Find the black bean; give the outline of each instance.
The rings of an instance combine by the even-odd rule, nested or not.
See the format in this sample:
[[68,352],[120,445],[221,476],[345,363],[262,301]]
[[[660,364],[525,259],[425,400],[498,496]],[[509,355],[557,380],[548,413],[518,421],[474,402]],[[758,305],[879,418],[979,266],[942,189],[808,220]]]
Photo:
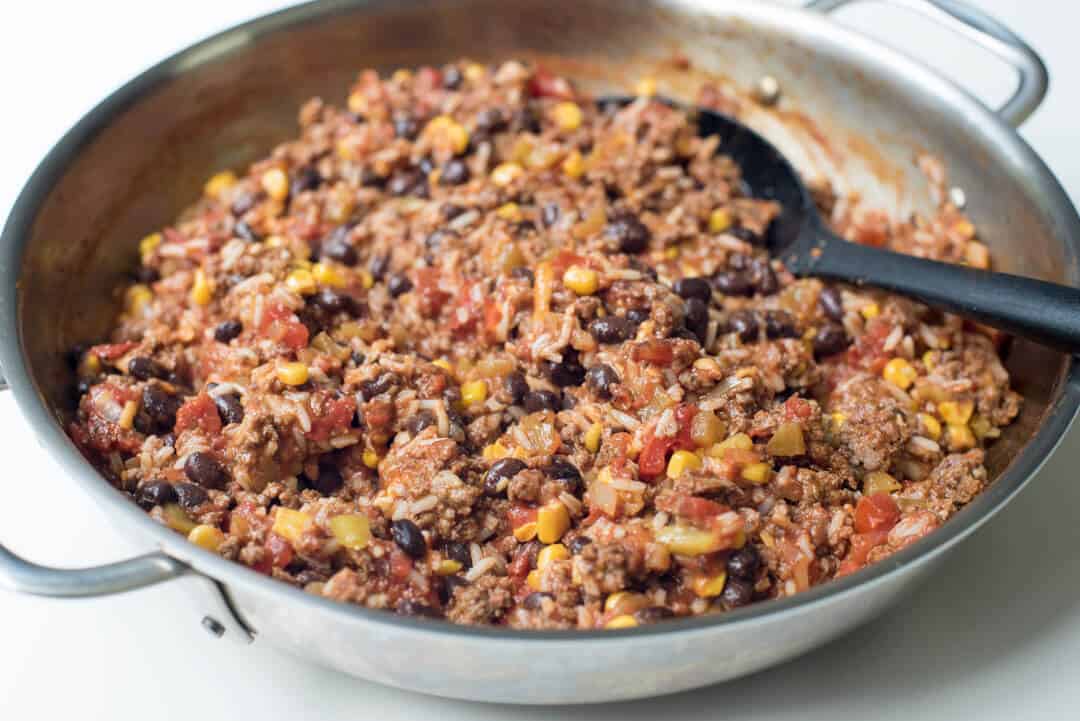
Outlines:
[[441,602],[445,605],[450,603],[457,588],[468,586],[468,583],[462,576],[452,575],[441,578],[441,584],[438,585],[437,591]]
[[763,295],[771,295],[775,293],[779,290],[779,281],[774,270],[768,260],[764,259],[757,259],[752,263],[751,272],[754,285],[759,293]]
[[387,287],[391,296],[395,298],[410,291],[413,287],[411,280],[406,275],[399,273],[392,274],[387,283]]
[[767,338],[774,339],[784,337],[798,337],[799,333],[796,327],[796,322],[794,318],[790,313],[780,310],[770,310],[765,313],[765,327]]
[[579,555],[586,546],[592,543],[592,541],[589,537],[582,535],[578,535],[571,540],[568,545],[568,549],[572,555]]
[[444,165],[438,182],[444,185],[459,185],[468,182],[471,176],[468,166],[461,158],[453,158]]
[[557,203],[549,202],[544,205],[541,210],[541,223],[545,228],[549,228],[556,224],[561,216],[561,208]]
[[391,526],[391,535],[394,541],[406,554],[415,559],[423,559],[427,553],[427,547],[425,539],[420,529],[413,521],[406,519],[400,519],[393,522]]
[[418,164],[418,167],[421,173],[426,176],[434,170],[434,162],[432,158],[428,157],[422,157]]
[[317,189],[323,182],[323,177],[314,167],[306,166],[297,171],[290,184],[290,189],[291,195],[295,196],[303,192]]
[[449,541],[444,545],[443,552],[446,557],[459,563],[466,569],[471,568],[472,564],[472,556],[469,547],[464,543],[453,541]]
[[535,277],[533,272],[530,268],[523,266],[517,266],[511,272],[511,277],[526,280],[530,286],[534,283]]
[[390,390],[399,380],[397,375],[391,372],[387,372],[382,374],[375,379],[362,382],[360,387],[363,398],[367,401]]
[[504,388],[511,399],[511,403],[515,405],[520,405],[529,391],[529,387],[524,375],[520,372],[513,372],[506,377],[504,381]]
[[359,259],[356,250],[347,240],[352,227],[342,225],[337,228],[323,241],[320,255],[324,257],[350,267],[355,266]]
[[521,132],[539,133],[541,130],[541,120],[536,110],[530,106],[525,106],[514,113],[511,122],[511,127],[514,131]]
[[153,430],[158,433],[163,433],[172,430],[176,420],[176,414],[181,404],[181,400],[174,395],[155,383],[150,383],[144,387],[142,395],[142,409],[149,417],[153,425]]
[[816,358],[821,358],[837,354],[845,350],[849,343],[845,330],[840,324],[830,322],[822,326],[815,335],[813,341],[813,349]]
[[708,280],[702,277],[687,277],[676,280],[672,286],[673,291],[684,299],[698,298],[706,302],[710,302],[712,295],[712,289]]
[[588,326],[589,332],[597,342],[607,344],[621,343],[636,334],[636,324],[628,318],[611,315],[591,320]]
[[159,280],[160,280],[160,274],[157,269],[144,265],[140,265],[135,271],[134,276],[136,281],[143,284],[151,284]]
[[191,509],[196,508],[206,502],[210,498],[205,489],[193,483],[182,482],[175,485],[175,489],[179,504],[185,508]]
[[372,258],[369,264],[369,270],[376,281],[381,281],[384,277],[389,268],[391,257],[389,253],[385,254],[377,255]]
[[729,609],[744,606],[752,601],[754,592],[753,586],[745,580],[729,576],[722,593],[720,599],[724,606]]
[[541,610],[544,600],[554,600],[553,594],[536,591],[527,595],[522,602],[522,607],[528,610]]
[[745,342],[751,342],[757,340],[759,333],[759,322],[756,315],[752,311],[746,310],[741,310],[732,314],[728,321],[728,328],[730,332],[737,333],[740,339]]
[[419,433],[426,428],[435,425],[436,419],[434,415],[431,411],[424,409],[411,416],[406,422],[405,427],[410,434],[415,435]]
[[394,196],[404,196],[411,195],[419,197],[426,197],[427,192],[426,175],[418,170],[402,170],[393,174],[387,184],[387,192]]
[[230,208],[232,214],[238,217],[244,215],[254,207],[257,201],[256,195],[251,193],[242,193],[235,198]]
[[561,407],[561,401],[559,395],[549,390],[538,390],[531,391],[525,395],[523,403],[525,409],[527,413],[534,413],[539,411],[548,410],[558,411]]
[[234,394],[223,394],[215,397],[214,401],[223,424],[226,425],[243,422],[244,417],[244,409],[241,401],[238,395]]
[[329,288],[324,287],[310,297],[307,302],[315,305],[330,314],[346,312],[356,315],[356,304],[353,298]]
[[818,299],[819,305],[825,316],[835,321],[842,321],[844,316],[844,311],[841,293],[837,288],[829,286],[822,289]]
[[482,111],[476,116],[476,128],[485,136],[505,129],[508,124],[508,120],[505,114],[498,108],[490,108]]
[[613,242],[618,252],[630,254],[639,253],[647,249],[651,238],[651,231],[632,213],[623,212],[616,215],[614,219],[605,226],[604,231],[605,236]]
[[316,479],[308,479],[308,486],[325,496],[329,496],[341,489],[344,485],[344,479],[342,474],[339,469],[331,465],[320,465]]
[[586,374],[586,385],[599,399],[606,400],[611,399],[611,386],[620,382],[620,379],[617,373],[610,365],[604,364],[600,364],[590,367]]
[[626,311],[625,318],[628,321],[636,327],[650,318],[651,312],[649,308],[633,308]]
[[695,337],[698,342],[703,344],[706,341],[709,317],[707,302],[699,298],[695,297],[686,301],[684,321],[685,326]]
[[460,69],[454,65],[448,65],[443,68],[442,73],[442,83],[444,88],[451,90],[457,89],[463,83],[463,75]]
[[130,375],[140,380],[148,380],[152,378],[164,378],[168,375],[168,371],[162,366],[151,358],[143,356],[136,356],[129,361],[128,370]]
[[734,552],[727,560],[727,570],[730,575],[737,578],[746,579],[751,579],[756,575],[761,564],[761,559],[760,554],[754,546],[749,544]]
[[580,490],[582,483],[582,476],[578,468],[569,461],[561,458],[554,458],[551,462],[545,469],[545,473],[555,480],[560,481],[566,488],[569,493],[575,494]]
[[640,624],[649,624],[670,619],[675,617],[674,612],[669,608],[662,606],[652,606],[640,609],[633,614],[634,619]]
[[218,342],[226,343],[239,336],[243,329],[241,321],[231,319],[222,322],[215,328],[214,337]]
[[246,222],[242,220],[235,222],[233,232],[235,236],[249,242],[257,242],[261,240],[261,236]]
[[466,209],[462,206],[452,203],[445,203],[440,207],[440,212],[443,218],[448,221],[457,217],[464,213]]
[[584,382],[586,371],[578,359],[578,354],[574,351],[568,349],[563,352],[563,360],[558,363],[550,361],[542,361],[541,366],[542,370],[554,384],[560,387],[579,386]]
[[496,461],[487,472],[484,477],[484,493],[491,497],[505,496],[506,492],[507,482],[519,473],[527,468],[527,464],[516,458],[508,457]]
[[396,137],[409,140],[413,140],[419,135],[420,129],[420,125],[415,117],[408,114],[398,114],[393,119],[393,126]]
[[196,452],[188,456],[184,465],[184,473],[192,482],[209,489],[221,489],[228,480],[228,476],[221,464],[208,453]]
[[745,272],[734,270],[729,271],[721,271],[712,276],[711,281],[716,290],[725,295],[732,296],[748,296],[753,294],[753,286],[749,278]]
[[442,613],[436,609],[428,605],[415,601],[406,599],[398,602],[395,607],[396,613],[406,616],[415,617],[438,618],[442,618]]
[[147,510],[155,506],[162,506],[171,503],[175,503],[177,499],[176,489],[170,483],[163,481],[154,481],[138,487],[136,498],[138,505]]

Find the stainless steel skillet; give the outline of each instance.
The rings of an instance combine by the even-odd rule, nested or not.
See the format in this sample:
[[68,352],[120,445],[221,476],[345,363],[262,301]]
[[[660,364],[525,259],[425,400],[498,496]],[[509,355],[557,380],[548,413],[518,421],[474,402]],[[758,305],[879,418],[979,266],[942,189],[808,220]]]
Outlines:
[[[531,633],[465,628],[396,617],[315,598],[201,551],[153,521],[104,482],[69,443],[62,429],[71,379],[61,351],[105,332],[113,312],[107,291],[133,263],[135,239],[178,212],[213,169],[243,164],[293,132],[296,107],[314,93],[336,99],[361,66],[389,68],[468,56],[496,59],[530,52],[563,59],[570,72],[598,65],[630,76],[656,67],[675,50],[746,88],[768,73],[779,81],[785,95],[776,113],[744,104],[745,120],[778,143],[806,174],[827,174],[849,187],[866,189],[874,203],[898,213],[929,206],[928,192],[912,160],[919,149],[940,155],[969,199],[969,209],[1003,270],[1076,285],[1080,278],[1080,220],[1056,180],[1010,126],[1030,115],[1046,90],[1046,74],[1035,54],[1007,30],[956,1],[893,0],[958,27],[1016,66],[1021,79],[1017,93],[998,115],[928,69],[815,13],[752,0],[551,3],[544,0],[314,3],[256,20],[205,41],[151,69],[112,95],[78,124],[44,160],[17,202],[0,241],[0,364],[27,421],[45,447],[111,520],[156,551],[107,569],[62,571],[39,568],[0,552],[0,582],[26,592],[73,596],[116,592],[174,578],[205,585],[204,606],[190,619],[227,638],[267,643],[357,676],[439,695],[520,703],[563,703],[635,698],[677,691],[742,675],[805,652],[877,615],[935,569],[945,552],[1003,506],[1028,481],[1063,435],[1080,403],[1080,376],[1071,358],[1019,341],[1010,352],[1008,367],[1027,400],[1023,417],[991,450],[992,487],[939,531],[879,565],[793,598],[714,617],[617,632]],[[701,76],[667,78],[672,94],[688,93]],[[844,3],[833,0],[814,6],[823,12]],[[616,73],[596,77],[598,91]]]

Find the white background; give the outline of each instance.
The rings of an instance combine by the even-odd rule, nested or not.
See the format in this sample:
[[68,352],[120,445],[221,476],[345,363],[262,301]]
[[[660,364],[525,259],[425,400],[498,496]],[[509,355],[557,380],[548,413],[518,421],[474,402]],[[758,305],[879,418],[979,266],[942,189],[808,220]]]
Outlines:
[[[945,719],[976,714],[979,719],[1062,719],[1078,717],[1080,656],[1080,577],[1078,570],[1080,487],[1076,482],[1080,432],[1075,430],[1025,493],[951,557],[938,579],[879,621],[826,648],[787,665],[744,680],[676,696],[629,704],[561,709],[519,709],[441,700],[394,690],[317,669],[260,644],[240,648],[205,634],[181,582],[108,599],[60,601],[21,598],[0,592],[0,718],[160,719],[321,718],[546,719],[550,718],[809,719]],[[189,0],[169,3],[98,0],[91,2],[5,2],[0,10],[0,124],[0,214],[4,214],[31,170],[60,134],[101,98],[143,68],[211,32],[286,4],[259,0]],[[62,476],[22,424],[9,393],[0,395],[1,540],[36,561],[76,567],[130,556],[129,545]],[[1055,80],[1049,99],[1022,131],[1075,198],[1080,191],[1080,156],[1077,152],[1080,93],[1073,78],[1078,62],[1076,27],[1080,17],[1072,2],[1059,0],[974,0],[1029,40],[1045,57]],[[897,12],[863,6],[843,13],[845,20],[911,50],[987,97],[1001,97],[1008,89],[1000,67],[976,51],[951,49],[949,36]]]

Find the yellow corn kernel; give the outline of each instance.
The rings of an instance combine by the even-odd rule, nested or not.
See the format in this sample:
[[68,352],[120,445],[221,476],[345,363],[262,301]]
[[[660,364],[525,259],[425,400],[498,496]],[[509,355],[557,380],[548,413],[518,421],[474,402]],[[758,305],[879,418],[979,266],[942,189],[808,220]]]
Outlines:
[[223,171],[214,175],[208,180],[204,186],[204,193],[208,196],[214,198],[218,198],[222,192],[236,184],[237,178],[235,174],[231,171]]
[[939,440],[942,434],[942,428],[940,422],[932,415],[925,413],[919,413],[918,419],[926,436],[936,441]]
[[1000,431],[994,427],[991,421],[987,418],[981,415],[976,414],[972,419],[969,425],[977,439],[982,440],[989,438],[996,438],[1000,436]]
[[883,378],[890,383],[903,390],[908,389],[914,382],[918,376],[916,369],[906,360],[902,358],[894,358],[887,363],[882,372]]
[[443,559],[436,564],[433,569],[436,574],[442,576],[450,576],[460,571],[464,566],[458,561],[451,559]]
[[482,455],[485,460],[497,460],[505,457],[509,454],[509,450],[499,442],[497,441],[484,447]]
[[702,598],[712,598],[720,595],[723,591],[726,584],[727,576],[726,571],[721,571],[717,574],[712,576],[698,576],[694,577],[691,583],[692,589],[696,595]]
[[370,522],[367,515],[357,513],[340,515],[330,518],[329,523],[330,531],[341,546],[353,550],[363,550],[370,541]]
[[605,629],[618,629],[633,628],[639,625],[632,615],[623,614],[613,618],[605,624]]
[[965,249],[965,260],[967,264],[973,267],[983,269],[989,269],[990,265],[990,254],[986,245],[980,242],[974,241],[970,241]]
[[552,111],[552,117],[559,128],[564,131],[569,132],[576,130],[581,126],[583,118],[583,113],[580,107],[576,103],[569,101],[565,101],[557,104]]
[[295,546],[299,543],[304,533],[313,526],[313,518],[305,513],[284,507],[278,507],[272,528],[273,532],[289,541]]
[[724,424],[716,414],[710,411],[703,411],[695,414],[691,423],[690,437],[695,446],[699,448],[707,448],[717,443],[725,431]]
[[588,296],[596,293],[599,285],[599,276],[597,272],[589,268],[575,265],[567,269],[562,279],[565,286],[580,296]]
[[450,150],[455,154],[462,154],[468,146],[469,140],[469,133],[465,128],[449,116],[441,115],[431,119],[424,130],[425,135],[433,136],[440,145]]
[[478,81],[484,78],[486,74],[486,70],[484,66],[478,63],[468,63],[463,70],[463,74],[466,79],[472,82]]
[[365,95],[359,91],[355,91],[350,94],[347,100],[347,106],[350,112],[359,115],[367,115],[369,104]]
[[722,457],[727,449],[746,450],[752,450],[753,446],[753,441],[746,433],[736,433],[725,440],[710,447],[707,453],[710,457]]
[[974,237],[976,231],[974,226],[968,219],[962,219],[953,224],[953,230],[964,238],[966,239],[970,239]]
[[495,212],[498,217],[509,222],[517,222],[523,218],[520,208],[518,204],[513,202],[508,202],[497,208]]
[[394,71],[391,77],[392,81],[400,84],[408,81],[412,79],[413,73],[407,69],[401,68]]
[[698,556],[714,552],[721,549],[720,539],[714,533],[691,526],[678,524],[665,527],[655,532],[655,537],[658,542],[666,547],[672,553],[688,556]]
[[866,474],[863,483],[863,493],[868,496],[880,493],[891,493],[901,489],[901,484],[891,474],[880,471],[874,471]]
[[125,404],[118,420],[118,425],[125,430],[130,430],[133,426],[134,421],[138,408],[138,404],[133,400],[129,400]]
[[338,288],[343,288],[346,284],[346,280],[343,274],[332,266],[322,263],[315,263],[311,269],[311,274],[316,282],[322,285]]
[[966,425],[970,420],[974,409],[974,405],[972,401],[944,401],[939,403],[937,407],[939,416],[950,426],[957,425]]
[[560,543],[554,543],[543,548],[537,555],[537,568],[542,569],[554,561],[566,560],[570,558],[570,554],[566,546]]
[[766,462],[758,462],[744,466],[741,473],[743,480],[756,485],[761,485],[767,482],[771,473],[772,469],[770,464]]
[[491,173],[491,181],[498,187],[505,187],[509,185],[519,178],[524,174],[524,170],[521,165],[511,162],[499,164]]
[[134,314],[139,314],[153,300],[153,293],[147,285],[141,284],[134,284],[126,290],[125,299],[125,306],[128,312]]
[[91,377],[100,374],[102,370],[102,364],[100,358],[96,355],[92,353],[86,353],[83,357],[79,365],[78,372],[81,377]]
[[194,279],[190,294],[191,301],[198,305],[206,305],[211,302],[213,295],[213,290],[211,284],[204,271],[201,268],[195,271]]
[[560,540],[569,528],[571,522],[568,510],[561,502],[556,500],[544,505],[538,510],[537,521],[537,537],[542,543],[553,544]]
[[374,276],[370,272],[365,269],[361,269],[356,272],[360,279],[361,285],[364,289],[370,289],[374,286],[375,282]]
[[271,168],[263,173],[260,179],[261,186],[270,198],[277,201],[284,201],[287,197],[289,193],[289,182],[287,174],[280,168]]
[[584,436],[584,444],[587,450],[592,453],[596,453],[600,449],[603,427],[599,422],[594,422],[586,432]]
[[482,380],[477,380],[465,383],[461,387],[461,398],[462,402],[466,407],[476,403],[483,403],[487,398],[488,392],[487,383]]
[[629,614],[646,607],[649,605],[649,600],[644,594],[627,591],[619,591],[609,595],[606,599],[604,605],[604,611],[607,613],[614,613],[618,615]]
[[667,476],[672,479],[677,478],[685,471],[689,469],[696,470],[700,468],[702,464],[701,460],[697,455],[692,452],[684,450],[679,450],[672,454],[667,466]]
[[278,380],[286,385],[297,386],[304,384],[308,380],[309,374],[308,368],[303,362],[289,362],[278,366],[276,373]]
[[287,287],[294,292],[302,296],[313,295],[317,290],[317,284],[313,273],[309,270],[300,268],[292,271],[287,277],[285,282]]
[[802,456],[806,450],[805,440],[801,424],[793,422],[787,422],[779,426],[766,446],[766,450],[771,456],[780,457]]
[[577,179],[583,176],[585,172],[585,165],[583,157],[579,151],[573,150],[563,161],[561,167],[564,174],[568,177],[573,179]]
[[365,449],[362,455],[362,460],[365,466],[372,469],[377,468],[379,461],[379,457],[376,451],[369,448],[370,449]]
[[539,569],[534,569],[527,574],[526,581],[529,588],[535,591],[541,590],[540,573]]
[[198,546],[211,552],[216,552],[224,541],[225,537],[224,533],[216,527],[210,525],[202,524],[193,528],[188,535],[188,540]]
[[709,230],[713,233],[720,233],[726,231],[731,227],[733,222],[730,212],[724,208],[717,208],[710,213],[709,220]]
[[188,515],[182,507],[176,504],[171,503],[162,506],[162,516],[168,526],[174,530],[178,531],[185,534],[189,534],[197,525]]
[[655,78],[651,76],[643,76],[635,86],[635,93],[640,96],[651,97],[655,95],[657,91],[657,82]]
[[870,320],[880,316],[880,307],[876,302],[872,302],[863,306],[860,310],[860,312],[865,319]]
[[140,256],[144,264],[153,252],[160,244],[162,240],[162,234],[158,232],[154,232],[141,239],[139,245]]
[[840,430],[847,421],[847,414],[840,412],[832,412],[829,417],[834,430]]
[[958,451],[969,450],[976,445],[976,440],[972,431],[968,425],[964,424],[948,424],[947,429],[947,444],[950,451]]
[[450,362],[445,359],[441,358],[433,361],[432,360],[432,364],[442,369],[448,373],[453,373],[453,368]]
[[664,258],[667,260],[674,260],[678,258],[681,252],[679,246],[672,246],[664,249]]
[[933,371],[935,366],[934,355],[934,351],[928,349],[922,356],[922,361],[928,371]]
[[537,522],[528,522],[516,527],[513,531],[514,538],[523,543],[531,540],[537,536]]

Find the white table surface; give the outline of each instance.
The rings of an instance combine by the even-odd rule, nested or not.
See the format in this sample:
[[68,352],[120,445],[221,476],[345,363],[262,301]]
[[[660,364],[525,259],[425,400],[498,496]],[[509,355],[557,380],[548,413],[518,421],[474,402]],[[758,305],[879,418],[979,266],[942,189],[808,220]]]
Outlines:
[[[1080,690],[1074,682],[1080,667],[1080,485],[1076,481],[1080,431],[1075,429],[1028,489],[950,558],[938,578],[884,618],[813,654],[747,679],[679,695],[635,703],[559,709],[520,708],[449,701],[402,692],[317,669],[258,643],[241,648],[203,633],[180,582],[105,600],[52,601],[0,594],[0,719],[165,719],[312,718],[443,719],[750,719],[949,719],[971,714],[980,719],[1063,719],[1080,717]],[[4,94],[0,164],[0,212],[4,214],[33,167],[64,130],[99,99],[142,68],[210,32],[285,4],[266,0],[189,0],[178,3],[102,1],[84,3],[41,1],[0,6],[0,91]],[[75,566],[110,561],[131,555],[130,546],[71,486],[25,428],[8,393],[0,395],[0,466],[6,491],[0,504],[0,539],[38,562]],[[1080,154],[1076,152],[1080,90],[1068,80],[1079,59],[1075,29],[1080,13],[1061,0],[976,0],[1039,48],[1057,80],[1046,103],[1023,131],[1076,199],[1080,188]],[[892,12],[885,22],[866,6],[847,11],[848,22],[882,29],[891,38],[916,38],[919,52],[990,96],[1003,94],[1008,87],[980,53],[950,50],[947,36]],[[34,505],[17,503],[30,487]]]

